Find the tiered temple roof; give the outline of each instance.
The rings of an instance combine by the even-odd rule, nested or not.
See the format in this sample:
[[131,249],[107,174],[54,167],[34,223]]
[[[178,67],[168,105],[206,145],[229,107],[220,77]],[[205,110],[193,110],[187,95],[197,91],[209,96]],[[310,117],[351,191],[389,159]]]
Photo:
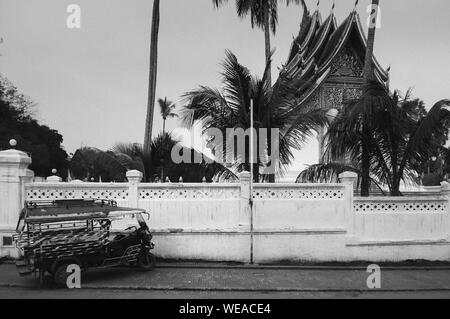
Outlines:
[[[295,83],[302,90],[301,98],[304,103],[315,98],[316,107],[333,107],[319,98],[326,92],[318,92],[320,87],[327,83],[328,89],[333,87],[342,89],[340,103],[348,93],[352,98],[360,94],[356,92],[363,85],[363,66],[365,57],[367,40],[358,13],[354,9],[339,26],[333,11],[323,22],[320,12],[316,10],[312,15],[308,11],[304,12],[299,34],[293,41],[288,59],[281,72]],[[375,78],[381,83],[387,86],[389,79],[389,72],[383,69],[375,58],[373,58]]]

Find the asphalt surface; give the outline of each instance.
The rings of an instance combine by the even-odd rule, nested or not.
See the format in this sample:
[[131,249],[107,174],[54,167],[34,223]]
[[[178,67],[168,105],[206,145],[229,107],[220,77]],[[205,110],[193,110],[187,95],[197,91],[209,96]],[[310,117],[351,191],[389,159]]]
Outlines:
[[369,275],[364,267],[345,266],[333,267],[311,267],[279,266],[262,267],[232,266],[217,264],[162,264],[152,271],[144,272],[131,268],[117,268],[97,270],[90,270],[82,275],[82,289],[56,289],[50,279],[41,287],[33,276],[19,277],[13,264],[2,264],[0,268],[0,298],[148,298],[257,298],[418,298],[450,298],[450,267],[381,267],[381,289],[368,289],[366,282]]

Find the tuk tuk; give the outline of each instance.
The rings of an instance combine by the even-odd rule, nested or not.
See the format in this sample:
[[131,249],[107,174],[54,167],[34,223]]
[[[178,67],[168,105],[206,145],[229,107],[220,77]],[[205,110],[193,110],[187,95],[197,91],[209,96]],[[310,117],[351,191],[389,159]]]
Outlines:
[[[67,267],[74,264],[78,265],[83,273],[90,268],[100,268],[124,265],[137,266],[145,271],[153,268],[155,264],[155,258],[151,251],[154,247],[151,234],[143,216],[148,214],[145,210],[132,208],[118,207],[116,202],[111,200],[77,199],[75,200],[31,201],[25,202],[24,208],[20,214],[14,238],[16,246],[19,250],[20,257],[15,264],[20,275],[38,274],[41,284],[45,274],[50,274],[58,286],[65,287],[68,276]],[[129,226],[119,232],[111,228],[112,223],[124,219],[137,221],[136,225]]]

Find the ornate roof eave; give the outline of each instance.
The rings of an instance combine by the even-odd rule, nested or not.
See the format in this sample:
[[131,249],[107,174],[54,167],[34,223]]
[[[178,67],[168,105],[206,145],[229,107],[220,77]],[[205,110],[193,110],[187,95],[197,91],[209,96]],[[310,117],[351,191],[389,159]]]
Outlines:
[[379,72],[375,70],[375,72],[374,73],[376,78],[379,82],[385,84],[386,86],[389,79],[389,77],[385,80]]
[[347,42],[351,29],[355,15],[354,12],[350,14],[352,15],[351,19],[347,19],[347,24],[343,33],[340,37],[339,44],[335,47],[333,51],[328,57],[325,61],[320,67],[319,71],[320,73],[322,72],[329,67],[332,61],[335,57],[341,50],[345,43]]
[[301,100],[299,105],[303,105],[316,91],[327,78],[328,76],[331,72],[331,67],[330,67],[319,77],[311,88],[304,94],[302,99]]
[[299,62],[301,62],[303,57],[302,56],[301,54],[297,53],[286,66],[286,69],[289,74],[293,69],[295,69]]
[[314,35],[318,25],[320,25],[321,21],[320,23],[321,18],[320,13],[317,11],[315,11],[312,17],[312,21],[308,32],[305,39],[299,49],[299,52],[301,52],[305,50],[309,44],[312,39],[313,35]]
[[307,60],[306,59],[306,63],[309,63],[315,56],[315,55],[319,49],[320,48],[321,48],[327,38],[328,33],[333,25],[333,20],[335,24],[336,22],[335,16],[332,12],[331,15],[326,19],[326,23],[325,28],[323,31],[319,40],[316,44],[312,50],[308,55],[309,56]]
[[338,29],[338,25],[337,20],[334,14],[332,14],[332,25],[336,31],[337,27]]
[[[352,30],[353,25],[356,24],[357,28],[356,28],[359,37],[365,48],[367,45],[367,41],[365,38],[359,16],[356,11],[351,13],[352,17],[349,19],[344,31],[339,40],[339,45],[335,48],[333,52],[322,65],[319,71],[322,72],[329,67],[333,60],[347,42],[349,37]],[[373,59],[375,67],[374,73],[378,74],[378,78],[381,83],[385,83],[389,78],[388,72],[384,70],[380,65],[374,55]]]
[[309,71],[311,71],[316,66],[316,62],[314,58],[309,61],[305,65],[303,68],[299,68],[293,75],[294,78],[300,77],[300,78]]

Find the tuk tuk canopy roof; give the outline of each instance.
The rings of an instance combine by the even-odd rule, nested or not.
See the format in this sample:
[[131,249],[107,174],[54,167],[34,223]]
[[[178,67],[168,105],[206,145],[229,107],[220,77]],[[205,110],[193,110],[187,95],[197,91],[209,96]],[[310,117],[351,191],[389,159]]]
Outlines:
[[145,213],[145,210],[136,208],[118,207],[116,201],[106,200],[95,200],[91,199],[87,200],[66,200],[44,201],[27,201],[25,207],[21,214],[26,223],[35,224],[70,221],[77,221],[97,219],[107,219],[112,212],[121,212],[129,214],[136,213]]

